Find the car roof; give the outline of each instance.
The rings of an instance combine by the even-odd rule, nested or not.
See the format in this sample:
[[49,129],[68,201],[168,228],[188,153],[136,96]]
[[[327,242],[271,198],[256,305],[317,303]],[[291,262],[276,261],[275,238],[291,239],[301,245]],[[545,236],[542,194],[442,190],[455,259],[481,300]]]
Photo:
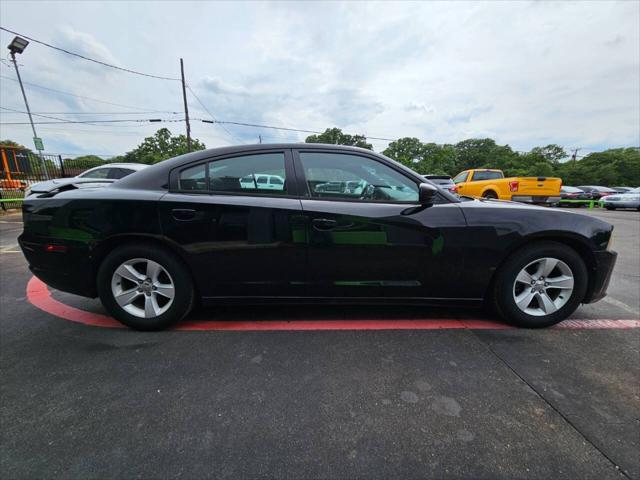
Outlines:
[[140,170],[149,166],[148,164],[137,163],[115,162],[113,163],[107,163],[93,168],[97,168],[121,167],[130,168],[136,170]]
[[197,151],[171,158],[149,166],[143,173],[129,176],[117,182],[119,188],[147,188],[144,186],[149,184],[161,185],[166,182],[166,176],[170,170],[185,165],[214,157],[241,153],[264,152],[272,150],[296,149],[310,151],[316,150],[323,151],[350,152],[371,155],[384,159],[397,165],[404,170],[410,172],[413,176],[420,175],[399,163],[371,150],[358,147],[341,145],[309,143],[298,142],[294,143],[254,144],[228,146]]

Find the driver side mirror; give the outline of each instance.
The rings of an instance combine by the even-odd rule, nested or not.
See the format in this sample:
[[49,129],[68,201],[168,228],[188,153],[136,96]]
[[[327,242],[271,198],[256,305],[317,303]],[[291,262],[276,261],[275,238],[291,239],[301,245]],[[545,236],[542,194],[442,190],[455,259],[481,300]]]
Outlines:
[[421,183],[419,186],[419,197],[418,199],[420,204],[424,206],[430,206],[434,204],[435,197],[438,191],[436,187],[430,184],[426,183]]

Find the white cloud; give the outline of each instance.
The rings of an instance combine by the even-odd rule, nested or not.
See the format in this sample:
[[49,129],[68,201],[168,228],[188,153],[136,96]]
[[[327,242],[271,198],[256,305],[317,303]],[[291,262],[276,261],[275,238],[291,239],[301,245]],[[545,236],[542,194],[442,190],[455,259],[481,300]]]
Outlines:
[[[473,136],[490,136],[521,149],[549,143],[597,148],[640,144],[640,6],[637,2],[423,3],[375,2],[225,3],[185,2],[135,3],[104,2],[36,4],[27,18],[23,14],[25,2],[4,1],[0,7],[4,26],[103,61],[161,75],[179,76],[179,57],[184,57],[188,81],[216,118],[321,130],[335,125],[349,132],[387,137],[416,136],[428,142],[451,143]],[[179,83],[137,77],[93,65],[33,44],[21,58],[25,80],[91,97],[158,110],[182,111]],[[135,127],[69,127],[63,136],[51,131],[44,135],[47,146],[62,144],[85,151],[97,149],[118,153],[129,150],[158,125],[139,125]],[[210,146],[257,139],[259,134],[270,141],[302,140],[306,135],[229,126],[233,139],[222,128],[195,122],[192,131]],[[27,89],[35,111],[105,111],[104,105],[35,89]],[[4,106],[21,109],[21,100],[13,82],[3,80],[0,99]],[[28,128],[3,126],[2,136],[30,143]],[[189,110],[196,119],[209,116],[191,97]],[[2,113],[3,123],[19,117]],[[168,124],[175,132],[185,128],[180,124]],[[12,77],[12,70],[2,67],[0,73]],[[0,39],[7,44],[11,37],[3,32]],[[384,142],[375,142],[376,149],[384,149]],[[123,111],[115,106],[106,111]]]

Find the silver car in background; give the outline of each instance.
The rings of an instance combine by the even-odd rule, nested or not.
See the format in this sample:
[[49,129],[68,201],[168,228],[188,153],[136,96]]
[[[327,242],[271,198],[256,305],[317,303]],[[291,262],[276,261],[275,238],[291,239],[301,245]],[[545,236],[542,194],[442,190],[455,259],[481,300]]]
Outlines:
[[66,178],[59,178],[30,185],[25,191],[25,197],[32,195],[47,194],[75,188],[88,188],[103,187],[129,175],[150,166],[149,165],[137,163],[109,163],[92,168],[74,177]]
[[628,191],[628,193],[618,194],[614,194],[603,197],[600,201],[603,207],[609,210],[622,209],[633,209],[640,210],[640,187]]

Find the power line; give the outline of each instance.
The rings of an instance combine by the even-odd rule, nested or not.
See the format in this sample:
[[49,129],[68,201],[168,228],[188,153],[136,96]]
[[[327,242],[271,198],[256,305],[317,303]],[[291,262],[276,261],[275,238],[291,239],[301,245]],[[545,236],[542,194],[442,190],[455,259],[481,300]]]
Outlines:
[[[187,88],[191,93],[200,105],[205,111],[213,120],[213,122],[206,122],[209,123],[221,123],[216,120],[216,119],[207,108],[204,104],[195,93],[188,83],[186,86]],[[241,142],[241,140],[234,136],[224,125],[220,125],[223,130],[233,139],[237,141]]]
[[146,77],[174,81],[180,81],[179,78],[168,77],[149,74],[118,66],[82,55],[47,43],[28,36],[24,34],[16,32],[0,26],[0,30],[2,30],[24,38],[30,41],[64,53],[88,61],[121,71]]
[[[312,130],[268,125],[248,123],[242,122],[228,121],[214,120],[213,121],[203,120],[201,121],[205,123],[224,124],[229,124],[239,126],[270,129],[286,131],[306,133],[317,134],[322,134],[325,132]],[[363,135],[366,139],[386,141],[394,141],[398,139],[378,137]]]
[[[110,120],[97,120],[75,121],[70,121],[66,120],[53,122],[33,122],[37,125],[54,124],[81,124],[104,123],[138,122],[164,123],[168,123],[183,122],[185,119],[112,119]],[[0,125],[25,125],[29,124],[29,122],[0,122]]]
[[[79,95],[72,93],[54,89],[33,83],[24,81],[23,83],[30,86],[57,93],[95,102],[131,109],[144,111],[148,113],[175,113],[170,111],[155,110],[151,110],[147,108],[138,107],[122,104],[107,101],[85,96]],[[0,75],[0,79],[1,78],[13,81],[17,83],[17,80],[8,76]]]
[[[36,113],[32,112],[33,115],[37,114],[42,115],[139,115],[155,113],[165,113],[180,114],[180,112],[164,112],[154,111],[132,112],[119,112],[114,112],[38,112]],[[16,111],[12,113],[24,113]],[[13,112],[6,112],[11,113]]]

